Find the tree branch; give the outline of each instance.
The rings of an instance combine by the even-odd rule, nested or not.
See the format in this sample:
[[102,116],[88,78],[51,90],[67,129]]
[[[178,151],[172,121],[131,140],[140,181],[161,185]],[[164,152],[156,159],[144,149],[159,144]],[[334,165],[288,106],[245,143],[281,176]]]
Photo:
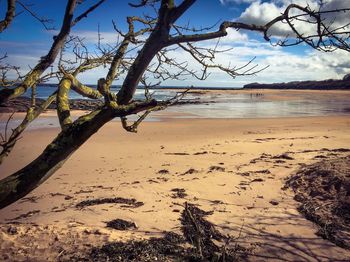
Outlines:
[[45,102],[43,102],[40,106],[36,107],[30,107],[27,111],[26,115],[21,124],[16,127],[16,128],[12,130],[12,133],[9,139],[4,139],[4,141],[2,141],[0,145],[2,148],[0,155],[0,164],[3,164],[2,163],[6,157],[10,154],[20,136],[25,130],[29,124],[33,121],[44,111],[48,108],[53,101],[55,101],[57,91],[56,91],[48,97]]
[[4,31],[11,23],[12,22],[15,15],[16,5],[16,0],[7,0],[7,11],[4,19],[0,21],[0,33]]
[[107,75],[106,78],[106,83],[105,83],[109,89],[111,85],[117,74],[117,70],[118,70],[122,62],[130,42],[134,36],[134,28],[133,21],[134,21],[132,17],[127,17],[127,21],[129,25],[129,29],[128,33],[124,37],[124,38],[114,56]]
[[136,102],[123,106],[116,105],[96,110],[87,115],[80,117],[67,128],[61,131],[58,135],[35,160],[17,172],[1,180],[0,181],[0,209],[1,209],[15,202],[26,195],[45,181],[59,168],[65,163],[73,153],[95,133],[106,123],[116,117],[123,117],[153,108],[164,104],[153,100],[142,102]]
[[[304,42],[313,48],[327,51],[327,49],[322,47],[326,42],[322,39],[325,37],[332,38],[341,44],[337,47],[333,41],[333,45],[337,48],[346,47],[350,46],[346,42],[337,35],[342,35],[347,36],[348,32],[344,31],[338,32],[347,25],[340,26],[332,31],[328,30],[330,26],[325,25],[321,19],[321,15],[324,14],[344,12],[349,12],[350,8],[338,9],[329,11],[313,11],[306,7],[295,4],[290,4],[281,15],[273,19],[264,25],[257,25],[238,22],[230,22],[226,21],[221,24],[219,30],[212,32],[199,34],[185,35],[181,35],[173,37],[170,37],[166,46],[187,42],[195,42],[213,39],[226,36],[227,34],[227,28],[233,28],[238,30],[242,29],[251,31],[255,31],[263,33],[265,41],[270,41],[270,37],[268,36],[268,32],[271,27],[277,23],[282,22],[286,22],[296,36],[298,40],[297,44]],[[299,19],[305,16],[311,17],[316,20],[315,24],[317,25],[317,31],[315,35],[305,36],[297,30],[291,21],[294,19]],[[293,16],[290,16],[290,10],[295,9],[302,11],[304,13]],[[319,38],[316,44],[313,40],[314,38]],[[306,23],[311,23],[308,19]]]
[[69,79],[71,83],[71,87],[74,91],[83,96],[86,97],[93,99],[97,99],[102,98],[102,94],[99,91],[92,88],[88,86],[84,85],[77,80],[76,77],[71,74],[70,74],[63,69],[63,67],[60,68],[60,69],[63,74],[65,79]]
[[186,35],[182,35],[174,37],[170,37],[166,45],[169,46],[175,44],[177,44],[187,42],[195,42],[214,39],[221,37],[223,37],[227,35],[227,28],[244,29],[252,31],[256,31],[263,32],[267,31],[269,29],[265,27],[267,26],[261,26],[253,25],[237,22],[223,22],[220,26],[219,30],[214,32],[199,34]]
[[127,117],[121,117],[121,120],[122,126],[126,131],[130,132],[137,133],[137,129],[138,127],[145,118],[152,112],[151,110],[147,110],[139,117],[137,121],[135,121],[132,125],[128,125],[127,122]]
[[181,4],[176,7],[176,8],[172,10],[171,16],[172,23],[175,23],[177,19],[183,15],[186,11],[187,10],[197,1],[195,0],[183,0]]
[[71,23],[71,27],[75,26],[78,22],[84,18],[85,18],[89,15],[88,14],[92,12],[97,8],[104,2],[107,0],[101,0],[98,2],[94,5],[93,5],[80,15],[74,19],[75,20]]
[[162,0],[161,5],[158,11],[158,19],[156,24],[152,32],[144,45],[138,54],[130,68],[125,78],[122,86],[120,90],[117,95],[117,100],[118,104],[127,104],[131,100],[142,77],[148,66],[154,57],[162,48],[166,46],[167,41],[171,27],[171,21],[169,17],[171,11],[174,7],[174,1],[170,0]]
[[53,63],[57,56],[60,50],[63,46],[68,35],[70,31],[73,15],[77,0],[68,0],[62,25],[61,29],[58,35],[54,37],[54,41],[47,55],[41,58],[40,62],[36,65],[32,71],[28,73],[24,80],[20,85],[13,89],[6,89],[0,90],[0,105],[6,101],[12,99],[21,95],[26,92],[26,90],[34,85],[40,77],[43,72]]
[[47,30],[52,30],[55,28],[51,28],[46,24],[54,22],[53,21],[53,20],[42,17],[40,17],[34,12],[26,5],[21,2],[22,1],[17,0],[17,3],[26,11],[35,19],[39,21],[44,27]]
[[72,83],[69,79],[65,78],[63,78],[60,82],[59,84],[56,101],[57,102],[56,109],[60,125],[62,130],[64,130],[69,127],[72,123],[72,120],[70,114],[69,96],[68,98],[69,93]]

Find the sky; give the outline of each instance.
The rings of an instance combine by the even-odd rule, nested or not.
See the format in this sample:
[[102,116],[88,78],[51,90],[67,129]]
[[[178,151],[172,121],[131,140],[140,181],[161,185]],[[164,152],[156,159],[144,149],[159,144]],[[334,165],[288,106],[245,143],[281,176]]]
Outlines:
[[[257,69],[269,67],[261,72],[251,76],[239,76],[234,79],[223,72],[214,69],[208,79],[201,81],[189,77],[178,80],[165,80],[161,85],[170,86],[225,87],[241,87],[245,84],[253,82],[268,83],[307,80],[340,79],[346,74],[350,73],[350,66],[349,53],[341,50],[330,53],[319,52],[304,45],[300,45],[292,47],[276,47],[265,41],[261,34],[242,30],[229,30],[228,36],[220,40],[219,48],[228,52],[218,54],[215,63],[240,67],[255,57],[252,63]],[[52,39],[60,27],[62,19],[66,1],[23,0],[39,17],[43,17],[53,20],[48,26],[53,30],[46,30],[41,23],[26,12],[19,12],[24,9],[19,8],[18,13],[10,27],[0,35],[0,55],[6,53],[8,57],[6,62],[20,67],[23,74],[37,63],[41,56],[47,53],[52,43]],[[317,0],[273,0],[267,1],[239,0],[198,0],[176,23],[198,28],[211,26],[224,21],[241,21],[246,23],[263,24],[281,13],[289,3],[295,3],[312,7],[317,7]],[[114,45],[118,38],[118,34],[113,28],[112,19],[123,32],[127,29],[126,16],[155,15],[154,10],[141,8],[131,8],[128,4],[129,0],[107,0],[100,7],[72,28],[72,35],[77,35],[83,38],[91,52],[95,52],[98,36],[99,27],[103,45]],[[86,84],[96,84],[98,78],[105,77],[108,68],[101,67],[83,74],[78,77],[80,81]],[[180,62],[186,62],[190,68],[199,72],[201,68],[188,54],[180,50],[176,50],[169,54]],[[272,39],[276,41],[290,32],[286,25],[281,24],[271,29]],[[350,0],[324,0],[325,5],[331,8],[339,8],[350,7]],[[77,9],[74,14],[78,15],[91,5],[97,2],[97,0],[85,0]],[[212,47],[216,46],[216,41],[209,40],[198,44],[197,47]],[[342,22],[350,22],[349,15],[338,14],[336,18]],[[6,4],[6,0],[0,0],[0,16],[3,17]],[[124,74],[118,79],[113,84],[122,84]],[[314,28],[303,25],[303,30],[312,31]],[[182,1],[176,0],[177,4]],[[212,29],[216,29],[218,25]]]

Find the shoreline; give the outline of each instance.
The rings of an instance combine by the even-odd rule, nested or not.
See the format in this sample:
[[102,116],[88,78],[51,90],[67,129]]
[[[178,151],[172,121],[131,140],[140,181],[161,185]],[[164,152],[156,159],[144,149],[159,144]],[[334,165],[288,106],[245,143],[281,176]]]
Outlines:
[[[216,90],[192,90],[188,95],[187,100],[181,101],[177,104],[167,108],[163,111],[154,112],[145,121],[161,121],[170,117],[175,118],[189,118],[193,119],[198,118],[204,119],[215,118],[223,119],[266,118],[313,116],[320,116],[327,115],[331,116],[340,115],[350,115],[350,90],[333,90],[329,91],[319,90],[236,90],[228,90],[224,91]],[[74,111],[85,112],[96,108],[103,102],[84,99],[71,100],[71,114],[73,118],[81,114]],[[17,108],[22,112],[26,110],[27,106],[15,101],[7,107],[0,107],[0,121],[6,121],[5,117]],[[54,106],[46,111],[48,115],[54,115]],[[170,92],[180,92],[185,90],[175,90],[169,89]],[[132,115],[131,120],[136,119]],[[28,105],[30,100],[26,99]]]
[[[268,91],[275,92],[285,92],[283,91],[290,92],[298,91],[303,92],[334,92],[340,92],[349,93],[350,91],[349,89],[299,89],[297,88],[293,89],[293,88],[289,89],[285,89],[257,88],[217,88],[195,87],[191,88],[179,87],[178,88],[174,87],[163,87],[161,88],[152,88],[155,90],[172,90],[176,91],[180,90],[182,91],[189,90],[189,92],[194,91],[194,92],[201,91],[210,91],[208,92],[215,91],[233,91],[242,92],[240,91],[247,92],[256,91],[256,92],[260,91],[265,92],[270,92]],[[143,90],[141,87],[140,89],[136,89],[139,90]]]
[[[310,120],[332,118],[344,118],[348,117],[348,114],[331,114],[320,116],[307,116],[263,117],[228,118],[207,118],[203,117],[199,118],[190,114],[178,114],[171,112],[162,111],[155,115],[151,115],[140,124],[140,129],[146,123],[177,123],[181,122],[188,123],[193,122],[199,123],[205,121],[209,122],[222,121],[226,122],[231,121],[291,121],[303,119],[304,121]],[[36,130],[44,130],[48,129],[53,130],[60,130],[57,114],[55,110],[46,110],[40,117],[28,126],[25,132]],[[8,129],[15,127],[23,120],[25,113],[23,112],[16,112],[13,116],[12,121],[16,121],[9,125]],[[71,113],[73,120],[88,113],[90,111],[80,110],[72,110]],[[2,113],[0,116],[0,130],[3,132],[4,125],[6,121],[11,114],[9,113]],[[117,123],[117,125],[121,126],[120,119],[116,118],[109,122],[112,123]],[[128,119],[128,122],[132,123],[133,119]]]

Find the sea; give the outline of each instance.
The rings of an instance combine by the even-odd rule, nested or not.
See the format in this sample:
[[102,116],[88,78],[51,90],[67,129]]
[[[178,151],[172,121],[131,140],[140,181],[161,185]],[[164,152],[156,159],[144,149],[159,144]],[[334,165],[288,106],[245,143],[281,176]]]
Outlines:
[[[201,92],[197,88],[193,92],[189,91],[183,99],[185,101],[195,102],[193,103],[186,103],[170,107],[165,110],[175,114],[169,114],[176,118],[268,118],[289,117],[312,116],[337,115],[350,115],[350,95],[334,95],[325,91],[316,95],[312,92],[298,93],[291,93],[287,91],[287,98],[277,98],[267,94],[262,94],[257,90],[251,90],[251,92],[246,92],[228,93],[224,91],[221,94],[218,88],[209,88],[218,90],[214,93],[209,93]],[[154,99],[161,100],[166,100],[172,98],[179,92],[174,88],[165,87],[149,90]],[[45,99],[55,91],[55,87],[47,86],[38,86],[36,97]],[[145,98],[144,93],[144,89],[140,88],[136,90],[134,99],[141,100]],[[69,95],[69,99],[86,99],[72,90]],[[120,87],[114,86],[111,91],[117,93]],[[30,91],[24,94],[30,98]],[[206,87],[201,89],[205,91]]]
[[[225,89],[215,88],[216,92],[205,92],[207,88],[196,88],[189,91],[183,99],[187,103],[171,106],[160,112],[155,112],[149,115],[145,120],[151,122],[160,121],[171,118],[204,119],[213,119],[272,118],[299,117],[341,115],[350,115],[350,95],[347,93],[336,93],[327,91],[319,92],[280,92],[276,98],[276,94],[263,93],[259,93],[259,90],[251,90],[243,92],[225,92]],[[173,88],[165,87],[150,90],[150,94],[157,100],[166,100],[174,97],[180,92],[180,88]],[[27,129],[37,129],[51,127],[60,127],[57,118],[54,115],[43,118],[38,117]],[[45,99],[55,91],[56,87],[52,86],[37,86],[36,95],[37,98]],[[3,133],[16,127],[21,123],[21,119],[11,119],[11,121],[0,121],[0,131]],[[138,100],[145,99],[144,89],[138,88],[133,99]],[[87,99],[71,90],[69,97],[71,99]],[[137,119],[137,115],[128,116],[128,121],[133,121]],[[113,87],[111,90],[116,93],[119,91],[119,87]],[[30,97],[30,92],[26,92],[25,96]],[[76,115],[71,118],[75,119]]]

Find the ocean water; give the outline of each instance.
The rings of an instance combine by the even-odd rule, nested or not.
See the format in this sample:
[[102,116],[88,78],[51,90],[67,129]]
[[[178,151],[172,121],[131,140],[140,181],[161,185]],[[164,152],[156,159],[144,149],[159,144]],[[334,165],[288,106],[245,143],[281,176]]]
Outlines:
[[[200,101],[203,103],[177,105],[169,107],[164,111],[160,112],[155,112],[148,116],[145,121],[159,121],[163,118],[238,118],[267,118],[317,116],[338,115],[350,115],[350,95],[328,93],[327,91],[317,94],[310,92],[300,92],[296,93],[286,92],[287,98],[277,99],[270,94],[258,95],[253,91],[245,93],[227,93],[221,92],[199,94],[190,92],[185,96],[185,100]],[[28,128],[33,129],[60,126],[56,116],[41,118],[36,119]],[[154,90],[150,90],[156,100],[165,100],[173,97],[178,93],[174,90],[167,90],[158,89]],[[45,99],[56,90],[54,87],[38,86],[37,91],[37,97]],[[9,121],[8,131],[20,124],[21,120],[18,119]],[[144,99],[144,90],[138,89],[134,98],[137,99]],[[73,91],[69,94],[71,99],[84,98]],[[0,130],[3,134],[6,126],[6,121],[0,121]],[[137,116],[128,116],[129,121],[137,120]],[[113,88],[112,91],[117,92],[118,88]],[[30,96],[29,91],[25,96]]]
[[[56,87],[46,86],[37,86],[36,93],[36,97],[39,98],[45,99],[53,93],[56,89]],[[150,93],[154,93],[154,98],[158,100],[164,100],[173,96],[177,93],[176,92],[170,91],[160,90],[160,92],[157,91],[159,90],[151,90]],[[85,97],[84,97],[75,92],[75,91],[71,90],[69,97],[71,99],[90,99]],[[134,99],[144,99],[144,90],[142,89],[137,89]],[[111,90],[112,92],[116,93],[119,91],[119,87],[112,87]],[[24,95],[28,97],[32,96],[31,95],[31,91],[29,89]]]
[[[207,94],[189,93],[183,99],[195,101],[199,100],[203,102],[199,104],[192,104],[178,105],[167,108],[167,112],[173,112],[172,117],[183,118],[265,118],[286,117],[309,116],[338,115],[350,115],[350,96],[346,95],[337,95],[327,94],[327,90],[323,94],[315,95],[311,93],[288,93],[288,99],[276,99],[267,94],[263,95],[258,95],[254,91],[246,93],[228,94],[216,92],[216,94],[211,93]],[[157,89],[149,91],[156,100],[165,100],[175,96],[177,92],[174,90],[168,90]],[[38,86],[37,93],[37,98],[47,98],[55,89],[54,87]],[[144,99],[144,89],[137,89],[134,99]],[[84,98],[71,90],[70,99]],[[111,90],[116,93],[119,89],[115,87]],[[152,122],[156,119],[149,118]],[[29,92],[25,95],[30,96]]]

